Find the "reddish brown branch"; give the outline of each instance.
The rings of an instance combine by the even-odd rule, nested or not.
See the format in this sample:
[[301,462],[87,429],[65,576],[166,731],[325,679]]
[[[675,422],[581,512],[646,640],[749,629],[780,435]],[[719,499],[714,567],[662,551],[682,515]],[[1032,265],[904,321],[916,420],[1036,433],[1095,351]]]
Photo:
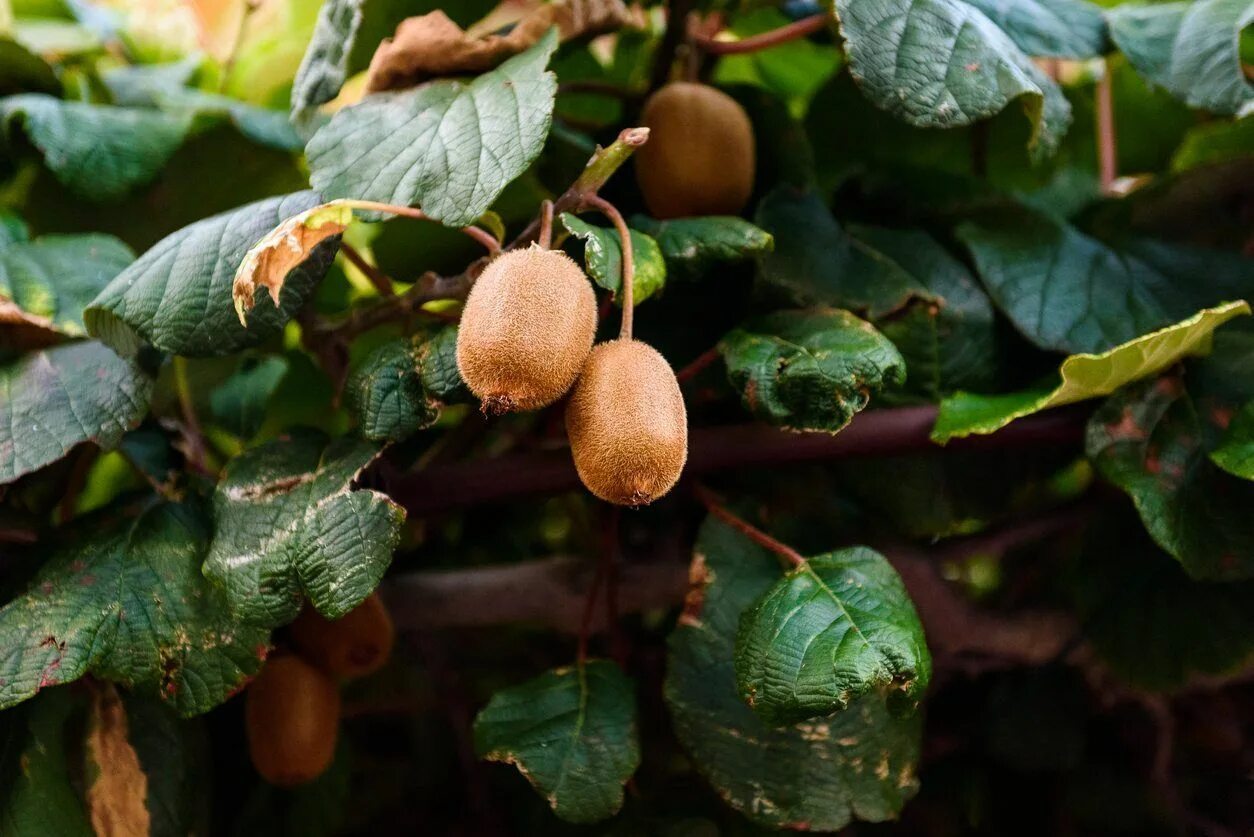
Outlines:
[[347,260],[355,266],[371,283],[382,297],[395,297],[395,289],[391,278],[369,262],[353,247],[341,241],[340,250]]
[[695,377],[719,358],[721,354],[718,345],[707,350],[677,372],[676,377],[679,383],[685,383]]
[[783,558],[794,567],[803,566],[807,561],[799,552],[767,534],[731,512],[723,505],[714,494],[699,484],[694,484],[692,487],[695,498],[713,515],[741,533],[757,544]]
[[1117,176],[1117,150],[1113,110],[1112,73],[1111,68],[1108,63],[1096,85],[1096,109],[1099,175],[1102,194],[1109,194]]
[[725,55],[749,53],[760,51],[795,40],[801,39],[823,30],[831,22],[828,13],[819,13],[793,22],[773,30],[733,41],[720,40],[711,37],[699,31],[690,31],[689,40],[706,53],[714,55]]

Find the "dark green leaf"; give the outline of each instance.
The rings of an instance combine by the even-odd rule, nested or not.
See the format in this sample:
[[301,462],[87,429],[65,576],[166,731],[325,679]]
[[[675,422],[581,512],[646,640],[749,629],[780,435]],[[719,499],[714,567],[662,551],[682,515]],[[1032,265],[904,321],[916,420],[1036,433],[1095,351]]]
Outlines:
[[549,671],[526,683],[497,692],[475,720],[474,734],[477,753],[488,760],[515,764],[562,820],[579,823],[591,823],[610,817],[622,807],[623,787],[640,763],[634,685],[612,661],[592,660],[583,665]]
[[843,310],[821,308],[776,312],[750,322],[728,334],[719,344],[731,380],[748,411],[768,422],[794,430],[840,431],[869,402],[870,396],[888,384],[898,384],[905,380],[906,370],[900,354],[891,342],[866,322]]
[[28,92],[59,94],[61,90],[61,85],[52,67],[40,57],[9,37],[0,37],[0,95]]
[[1254,4],[1247,0],[1198,0],[1194,2],[1159,3],[1148,5],[1123,5],[1108,12],[1111,38],[1135,68],[1151,82],[1164,88],[1191,107],[1227,114],[1237,114],[1254,102],[1254,86],[1245,77],[1239,52],[1240,32],[1254,22]]
[[[0,322],[11,322],[74,337],[86,336],[82,310],[109,282],[134,260],[134,255],[124,243],[108,235],[46,235],[32,242],[19,242],[0,246]],[[19,311],[12,311],[7,303],[12,303]]]
[[455,325],[442,328],[426,339],[419,357],[420,373],[424,389],[432,396],[447,404],[470,402],[474,399],[460,374],[456,359],[457,327]]
[[1091,58],[1101,56],[1106,47],[1106,24],[1100,7],[1084,0],[964,0],[967,4],[975,7],[1008,35],[1025,54],[1036,57]]
[[302,128],[310,127],[318,106],[335,99],[347,77],[349,60],[362,20],[365,0],[323,0],[311,39],[292,85],[291,102],[291,121]]
[[1034,211],[1010,211],[958,227],[957,234],[970,249],[982,279],[993,300],[1027,338],[1042,348],[1071,353],[1101,353],[1184,319],[1207,307],[1254,295],[1254,262],[1236,255],[1142,239],[1117,250],[1083,234],[1066,223]]
[[287,359],[281,356],[269,356],[259,361],[248,365],[239,370],[213,391],[210,396],[210,404],[215,421],[234,434],[244,438],[252,438],[260,428],[266,414],[266,406],[286,374],[289,366]]
[[73,696],[67,689],[57,689],[47,693],[26,707],[5,713],[0,730],[0,770],[7,781],[0,795],[0,833],[10,837],[92,837],[94,832],[72,783],[70,765],[67,758],[68,746],[67,724],[77,707]]
[[290,122],[287,112],[252,105],[223,95],[192,89],[181,88],[159,92],[155,98],[155,104],[164,111],[194,121],[200,130],[223,120],[229,121],[243,135],[257,144],[285,151],[300,151],[305,143]]
[[[622,276],[622,263],[620,237],[615,229],[594,226],[571,214],[562,214],[561,221],[570,233],[584,241],[585,247],[584,259],[588,273],[597,285],[613,292],[617,302],[621,305],[620,292]],[[633,299],[637,305],[663,289],[666,280],[667,267],[658,244],[650,235],[630,229],[634,264]]]
[[61,183],[81,197],[94,201],[110,201],[120,199],[135,188],[151,181],[183,142],[190,124],[188,117],[151,110],[109,106],[62,100],[43,94],[25,94],[0,99],[0,122],[11,142],[19,127],[43,156],[45,163]]
[[317,245],[310,258],[289,273],[282,287],[281,305],[277,309],[266,295],[260,295],[245,327],[239,321],[232,300],[232,285],[236,270],[252,246],[286,219],[323,203],[315,192],[309,191],[259,201],[197,222],[164,238],[107,286],[84,313],[88,332],[124,355],[134,355],[145,342],[165,352],[194,357],[227,355],[258,344],[279,333],[286,322],[305,301],[331,265],[338,246],[338,236]]
[[404,205],[419,204],[426,214],[450,226],[467,226],[488,210],[507,185],[525,171],[541,152],[550,125],[557,79],[544,69],[558,42],[552,31],[530,49],[469,82],[442,79],[407,90],[370,95],[357,104],[340,111],[310,139],[307,150],[313,185],[326,199],[355,198]]
[[268,644],[268,631],[238,623],[228,610],[225,600],[200,573],[208,542],[210,522],[192,506],[159,503],[132,520],[116,520],[103,526],[98,519],[85,518],[67,539],[68,544],[48,559],[25,593],[0,609],[0,647],[6,649],[0,660],[0,707],[12,706],[47,687],[70,682],[88,673],[169,702],[182,715],[202,714],[231,696],[260,667]]
[[1029,147],[1037,159],[1054,153],[1070,121],[1070,106],[1055,82],[1041,72],[1010,36],[973,5],[955,0],[834,0],[853,74],[872,103],[921,128],[965,125],[995,115],[1014,100],[1020,100],[1033,127]]
[[890,700],[904,695],[912,712],[930,680],[931,660],[916,611],[898,574],[881,554],[864,547],[854,547],[815,557],[786,574],[742,616],[737,637],[735,663],[740,694],[765,721],[776,724],[793,723],[847,709],[852,702],[870,693]]
[[1254,156],[1254,114],[1234,121],[1217,120],[1197,125],[1188,132],[1176,150],[1171,162],[1172,170],[1178,172],[1201,166]]
[[435,422],[439,415],[440,402],[424,388],[419,359],[420,347],[416,347],[411,339],[402,337],[384,344],[370,354],[349,378],[345,388],[349,407],[356,418],[362,435],[367,439],[398,441]]
[[358,605],[374,590],[391,561],[405,513],[382,493],[354,487],[360,474],[379,454],[378,446],[345,438],[332,440],[312,431],[250,449],[229,463],[214,496],[215,536],[204,566],[204,574],[224,588],[236,615],[245,621],[273,627],[294,620],[305,597],[327,618],[338,619]]
[[107,450],[117,445],[124,432],[137,424],[147,412],[153,381],[134,366],[97,342],[75,342],[28,354],[0,368],[0,485],[60,459],[76,445],[90,441]]
[[160,701],[128,694],[123,700],[128,722],[128,738],[137,755],[147,782],[146,802],[150,818],[150,837],[180,837],[184,835],[206,833],[211,797],[203,791],[209,781],[212,762],[204,720],[180,718]]
[[631,219],[631,226],[643,231],[655,240],[668,270],[691,278],[700,275],[714,265],[748,260],[770,251],[774,245],[772,235],[739,217],[710,216],[659,221],[645,216],[637,215]]
[[869,695],[829,718],[781,727],[769,726],[739,698],[733,661],[734,640],[743,612],[780,580],[778,558],[720,522],[709,519],[703,527],[695,551],[692,572],[694,587],[670,641],[665,693],[677,735],[699,769],[728,804],[762,825],[818,831],[839,831],[855,817],[871,821],[891,820],[918,788],[915,772],[922,726],[918,712],[903,718],[889,713],[883,700]]
[[1213,462],[1229,473],[1245,479],[1254,479],[1254,402],[1250,402],[1234,416],[1219,446],[1210,455]]

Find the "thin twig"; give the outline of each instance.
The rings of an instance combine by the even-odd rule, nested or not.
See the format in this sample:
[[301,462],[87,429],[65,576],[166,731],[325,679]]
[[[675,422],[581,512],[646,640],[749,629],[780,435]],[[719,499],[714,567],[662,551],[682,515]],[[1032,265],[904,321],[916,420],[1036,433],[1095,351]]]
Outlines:
[[590,195],[587,200],[588,206],[602,213],[612,221],[620,237],[621,259],[622,313],[619,340],[631,340],[634,315],[634,258],[632,241],[629,228],[621,214],[614,205],[597,195]]
[[[415,219],[440,223],[420,209],[416,208],[371,201],[352,199],[343,202],[354,208],[370,211],[382,212]],[[501,250],[501,244],[492,234],[481,228],[473,225],[468,225],[457,229],[478,242],[493,255]]]
[[546,250],[551,249],[552,245],[552,231],[554,211],[554,206],[551,200],[546,199],[541,203],[540,220],[540,227],[537,241],[540,247]]
[[203,473],[206,468],[206,445],[194,402],[187,367],[187,359],[181,356],[175,355],[172,362],[175,385],[186,435],[189,445],[188,458],[190,466]]
[[366,260],[355,248],[341,240],[340,249],[346,259],[356,267],[371,283],[382,297],[395,297],[395,289],[392,279]]
[[577,660],[580,667],[586,662],[589,638],[591,633],[592,623],[600,590],[605,574],[606,565],[604,561],[598,561],[595,572],[586,593],[584,607],[580,625],[577,650]]
[[1117,177],[1117,150],[1113,111],[1112,72],[1110,66],[1106,62],[1102,75],[1098,80],[1096,90],[1096,109],[1098,153],[1100,186],[1103,194],[1109,194]]
[[676,377],[679,383],[685,383],[694,378],[709,366],[718,360],[721,355],[719,347],[715,346],[707,350],[677,372]]
[[827,13],[819,13],[793,22],[773,30],[734,41],[719,40],[695,31],[689,35],[691,42],[708,54],[717,55],[743,54],[760,51],[792,41],[807,37],[822,30],[828,26],[831,20]]
[[713,515],[739,531],[754,542],[784,558],[795,567],[806,566],[806,559],[800,553],[753,526],[727,509],[712,492],[697,483],[692,486],[695,498]]

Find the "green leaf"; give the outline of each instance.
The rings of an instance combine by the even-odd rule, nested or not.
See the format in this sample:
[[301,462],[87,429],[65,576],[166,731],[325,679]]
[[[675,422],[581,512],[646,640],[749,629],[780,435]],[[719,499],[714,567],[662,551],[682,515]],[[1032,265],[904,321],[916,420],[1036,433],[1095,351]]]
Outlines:
[[420,357],[422,349],[409,338],[399,338],[383,345],[370,354],[348,379],[345,389],[349,408],[357,420],[361,433],[366,439],[397,441],[408,437],[418,430],[431,425],[439,417],[440,401],[424,389]]
[[544,69],[558,42],[553,30],[530,49],[471,81],[439,80],[410,89],[372,95],[338,113],[312,137],[307,148],[312,184],[326,199],[353,198],[405,205],[419,204],[425,213],[449,226],[467,226],[488,210],[507,185],[525,171],[540,153],[549,132],[557,79]]
[[308,128],[313,122],[318,106],[336,98],[347,77],[349,58],[362,22],[365,0],[324,0],[320,9],[313,33],[292,85],[291,100],[291,121],[301,128]]
[[281,356],[269,356],[256,362],[244,366],[214,390],[210,396],[210,404],[214,420],[232,433],[246,439],[253,437],[261,427],[266,415],[266,406],[286,374],[289,366],[287,359]]
[[640,763],[634,684],[613,662],[593,659],[581,665],[549,671],[524,684],[498,691],[474,721],[475,748],[482,758],[516,765],[562,820],[577,823],[590,823],[609,818],[621,808],[624,796],[623,787]]
[[734,660],[741,697],[766,721],[775,724],[793,723],[847,709],[853,701],[865,695],[906,699],[909,712],[915,709],[930,680],[931,661],[917,613],[898,574],[881,554],[862,546],[817,556],[790,571],[741,616]]
[[61,85],[53,68],[40,57],[16,41],[8,37],[0,36],[0,95],[28,92],[59,94],[61,90]]
[[357,478],[379,453],[378,446],[345,438],[331,440],[319,433],[309,432],[254,447],[229,462],[214,495],[215,536],[204,566],[204,574],[225,589],[235,615],[244,621],[274,627],[296,618],[305,597],[326,617],[336,619],[351,611],[374,590],[391,561],[393,551],[399,541],[404,511],[380,492],[355,488]]
[[1250,402],[1234,416],[1219,446],[1210,455],[1211,460],[1222,469],[1235,476],[1254,481],[1254,402]]
[[1028,146],[1037,160],[1055,152],[1070,121],[1070,106],[1056,83],[1039,70],[1008,34],[972,4],[952,0],[834,0],[854,77],[867,97],[879,107],[916,126],[945,128],[968,124],[992,116],[1019,99],[1033,127]]
[[[714,68],[713,82],[721,87],[743,84],[751,84],[764,89],[788,104],[796,112],[802,112],[815,93],[842,65],[843,53],[826,45],[803,38],[763,50],[748,53],[721,56]],[[724,32],[738,39],[761,34],[788,24],[791,20],[775,8],[752,8],[737,14]]]
[[423,387],[433,397],[446,404],[459,403],[471,403],[475,400],[461,376],[456,360],[457,326],[451,325],[438,330],[426,340],[419,354],[419,367]]
[[12,322],[58,334],[76,337],[86,336],[83,320],[83,309],[111,280],[134,260],[134,253],[122,242],[112,236],[89,234],[85,235],[45,235],[32,242],[18,242],[0,246],[0,322]]
[[0,369],[0,485],[61,459],[76,445],[90,441],[107,450],[117,445],[123,434],[146,415],[153,382],[136,367],[97,342],[75,342],[24,355]]
[[0,832],[10,837],[91,837],[95,834],[71,779],[71,769],[67,754],[72,733],[67,727],[78,706],[69,690],[56,688],[20,710],[6,712],[0,719],[0,770],[6,779],[4,793],[0,800]]
[[803,828],[815,831],[838,831],[855,818],[876,822],[894,818],[918,787],[915,768],[919,755],[922,720],[919,712],[901,716],[889,713],[883,700],[869,695],[829,718],[781,727],[768,726],[739,696],[733,660],[735,639],[742,613],[779,581],[781,571],[776,557],[712,517],[701,527],[691,572],[694,585],[684,612],[669,640],[669,658],[664,691],[677,735],[696,766],[726,802],[759,824],[777,828]]
[[1254,22],[1254,4],[1248,0],[1198,0],[1194,2],[1161,3],[1149,5],[1123,5],[1107,12],[1111,38],[1140,74],[1192,107],[1224,114],[1238,114],[1249,108],[1254,99],[1254,86],[1244,76],[1239,48],[1240,32]]
[[252,105],[224,95],[193,89],[179,88],[159,92],[155,98],[155,104],[164,111],[194,121],[200,131],[224,120],[228,121],[243,135],[257,144],[283,151],[297,152],[303,149],[304,141],[290,122],[287,112]]
[[631,219],[631,226],[642,231],[654,239],[665,262],[667,271],[691,278],[699,276],[715,265],[748,260],[770,251],[774,245],[773,236],[742,218],[727,216],[712,216],[674,219],[659,221],[640,214]]
[[236,270],[255,243],[286,219],[323,203],[315,192],[309,191],[265,199],[197,222],[162,239],[108,285],[85,311],[86,330],[125,356],[134,355],[146,342],[163,351],[191,357],[222,356],[252,347],[280,333],[287,320],[307,300],[332,263],[338,244],[338,236],[315,247],[310,257],[287,275],[282,287],[281,305],[276,307],[264,297],[250,313],[247,328],[239,322],[232,300],[232,285]]
[[1083,0],[963,0],[978,9],[992,22],[1006,33],[1025,54],[1036,57],[1091,58],[1102,55],[1106,46],[1106,25],[1101,7]]
[[1254,582],[1213,582],[1193,580],[1176,561],[1155,546],[1133,520],[1127,524],[1102,525],[1085,549],[1077,574],[1074,595],[1087,638],[1115,674],[1137,687],[1164,691],[1184,685],[1196,674],[1221,675],[1247,664],[1254,653]]
[[942,444],[953,438],[976,434],[992,433],[1017,419],[1043,410],[1110,394],[1130,382],[1157,374],[1189,355],[1208,350],[1214,330],[1235,317],[1250,314],[1250,306],[1244,302],[1236,302],[1199,312],[1192,317],[1099,354],[1075,354],[1063,360],[1055,379],[1035,388],[1019,392],[991,395],[959,392],[943,401],[931,435],[933,440]]
[[[576,216],[564,213],[560,216],[562,223],[570,233],[585,242],[585,265],[590,276],[597,285],[613,292],[616,302],[621,305],[620,295],[622,272],[621,240],[615,229],[598,227],[587,223]],[[629,229],[632,244],[634,269],[633,298],[637,305],[663,289],[666,280],[667,268],[658,244],[650,235]]]
[[1222,471],[1208,456],[1218,446],[1233,412],[1226,397],[1209,389],[1204,374],[1207,360],[1189,366],[1183,378],[1169,376],[1142,382],[1115,393],[1089,420],[1086,451],[1103,477],[1129,494],[1154,542],[1177,559],[1192,578],[1203,580],[1234,580],[1254,577],[1254,522],[1249,514],[1254,505],[1254,483]]
[[62,100],[43,94],[24,94],[0,99],[0,123],[11,145],[16,131],[21,128],[59,181],[76,194],[88,200],[101,202],[117,200],[153,179],[183,142],[190,124],[188,117],[153,110],[109,106]]
[[268,641],[267,631],[238,623],[229,612],[223,597],[206,581],[200,572],[211,524],[196,508],[187,505],[154,504],[136,518],[106,522],[89,516],[70,531],[66,546],[53,554],[34,577],[26,592],[0,609],[0,709],[27,699],[46,687],[71,682],[88,673],[166,701],[182,715],[202,714],[228,698],[262,665]]
[[123,699],[127,717],[129,742],[135,751],[147,782],[147,807],[150,818],[150,834],[155,837],[206,833],[211,799],[203,790],[211,779],[212,762],[205,722],[200,719],[182,719],[161,701],[127,694]]
[[1117,250],[1085,235],[1060,220],[1027,209],[1001,212],[997,217],[960,225],[956,234],[970,249],[979,273],[995,304],[1008,316],[1023,335],[1040,348],[1071,353],[1100,353],[1188,317],[1201,309],[1248,296],[1254,291],[1254,262],[1239,255],[1143,240]]
[[1244,118],[1232,121],[1217,120],[1198,125],[1189,130],[1172,157],[1171,168],[1173,172],[1180,172],[1201,166],[1254,156],[1254,114]]
[[727,334],[718,345],[728,368],[729,382],[740,392],[746,409],[765,421],[794,430],[821,430],[835,433],[847,425],[854,415],[868,404],[872,394],[887,385],[903,382],[907,373],[901,356],[892,343],[869,324],[844,310],[820,308],[775,312],[747,323]]

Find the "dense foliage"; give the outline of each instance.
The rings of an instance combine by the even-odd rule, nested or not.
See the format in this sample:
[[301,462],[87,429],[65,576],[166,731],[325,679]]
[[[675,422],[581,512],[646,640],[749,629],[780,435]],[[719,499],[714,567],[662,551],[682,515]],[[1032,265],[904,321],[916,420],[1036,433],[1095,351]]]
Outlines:
[[[1237,834],[1254,822],[1254,320],[1254,1],[1120,3],[1115,0],[558,0],[0,0],[0,833],[8,837],[210,834],[746,834],[778,829],[912,834]],[[595,306],[527,275],[537,294],[505,307],[502,253],[539,245],[571,256],[563,282],[592,283]],[[560,324],[594,309],[600,349]],[[515,381],[567,364],[536,396]]]

